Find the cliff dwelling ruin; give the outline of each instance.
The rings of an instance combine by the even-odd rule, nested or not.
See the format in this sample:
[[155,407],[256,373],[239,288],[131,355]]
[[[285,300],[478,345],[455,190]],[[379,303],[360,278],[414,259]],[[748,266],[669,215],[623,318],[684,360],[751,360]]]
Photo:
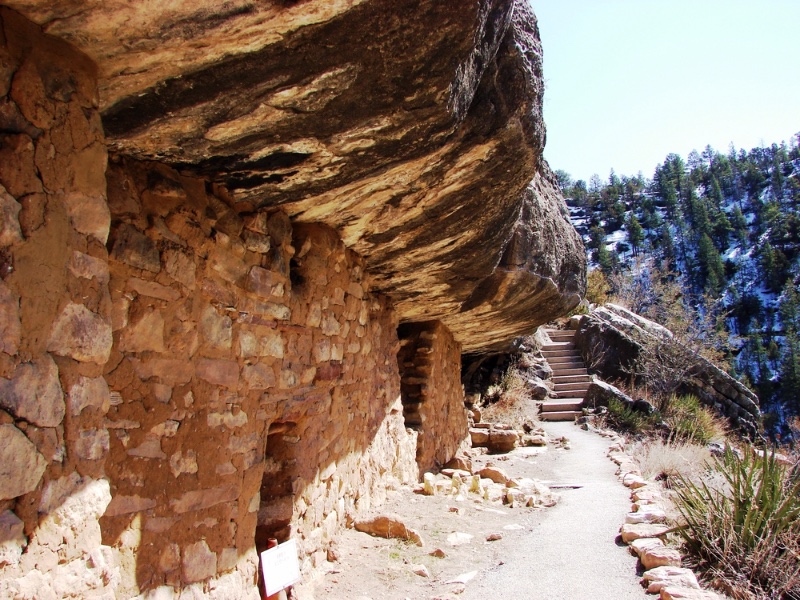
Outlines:
[[303,571],[324,562],[328,545],[349,518],[380,503],[387,490],[451,459],[468,437],[460,375],[461,354],[496,351],[577,304],[584,290],[585,257],[543,153],[541,48],[534,16],[523,0],[477,0],[458,7],[434,1],[336,0],[157,3],[17,0],[0,9],[0,596],[11,598],[156,597],[257,598],[257,553],[271,537],[297,540]]

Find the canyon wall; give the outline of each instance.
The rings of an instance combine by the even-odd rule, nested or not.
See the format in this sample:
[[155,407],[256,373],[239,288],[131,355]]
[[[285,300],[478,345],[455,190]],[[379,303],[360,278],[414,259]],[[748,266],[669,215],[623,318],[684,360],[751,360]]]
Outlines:
[[322,564],[335,533],[357,515],[381,503],[390,488],[411,483],[451,459],[468,438],[460,374],[461,353],[493,351],[575,305],[582,293],[586,259],[542,155],[541,58],[535,19],[523,2],[481,0],[455,12],[435,2],[321,1],[292,3],[200,2],[147,6],[117,2],[40,2],[20,0],[0,9],[0,593],[11,598],[258,597],[258,553],[270,538],[296,540],[304,574]]

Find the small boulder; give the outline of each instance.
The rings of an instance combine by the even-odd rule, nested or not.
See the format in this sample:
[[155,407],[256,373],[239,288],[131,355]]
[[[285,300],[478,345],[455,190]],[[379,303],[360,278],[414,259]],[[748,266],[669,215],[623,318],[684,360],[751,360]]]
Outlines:
[[426,472],[423,477],[423,493],[426,495],[435,495],[436,491],[436,478],[434,474],[429,472]]
[[622,482],[625,486],[632,489],[636,489],[644,486],[648,483],[639,474],[633,473],[628,473],[623,476]]
[[645,550],[640,556],[643,567],[648,570],[663,566],[680,567],[682,563],[682,558],[680,552],[674,548],[660,547],[656,547]]
[[646,551],[665,547],[664,542],[658,538],[638,538],[630,542],[630,550],[634,552],[637,556],[641,557],[642,553]]
[[528,383],[529,392],[532,399],[537,400],[544,400],[547,396],[550,390],[545,384],[540,381],[536,380],[529,380]]
[[632,407],[635,401],[626,394],[614,386],[603,381],[595,377],[593,377],[584,397],[584,405],[591,408],[604,407],[608,407],[610,399],[615,399],[628,407]]
[[657,411],[656,407],[649,402],[643,399],[638,399],[632,404],[632,409],[636,412],[649,416],[654,415]]
[[519,439],[517,432],[512,430],[498,430],[496,429],[489,432],[489,438],[487,446],[490,453],[504,453],[509,452],[514,449]]
[[510,479],[507,473],[499,467],[488,466],[476,473],[483,479],[491,479],[495,483],[503,485],[507,485]]
[[690,588],[699,590],[700,586],[693,572],[689,569],[679,567],[667,566],[662,566],[645,571],[643,575],[643,580],[647,585],[647,592],[652,594],[659,593],[662,588],[667,587],[675,587]]
[[664,523],[666,520],[666,514],[663,509],[656,506],[649,506],[636,512],[631,512],[626,515],[625,522],[629,524],[654,523]]
[[659,537],[665,534],[671,529],[669,526],[661,524],[624,524],[621,529],[621,537],[624,543],[629,543],[640,538],[650,538]]
[[457,546],[466,544],[470,543],[474,536],[473,535],[461,532],[453,532],[447,536],[447,542],[452,546]]
[[370,519],[356,521],[354,526],[357,531],[363,532],[376,537],[381,537],[389,539],[401,539],[412,542],[419,546],[423,545],[421,538],[417,532],[410,528],[406,527],[397,516],[381,515]]
[[422,564],[412,564],[411,569],[413,573],[421,577],[430,578],[430,573],[426,566]]
[[660,600],[721,600],[721,596],[711,591],[687,587],[667,586],[660,589]]
[[469,429],[471,441],[473,447],[486,447],[489,442],[489,430],[482,428],[473,427]]
[[458,454],[445,463],[446,468],[454,469],[471,473],[472,471],[472,461],[467,455]]

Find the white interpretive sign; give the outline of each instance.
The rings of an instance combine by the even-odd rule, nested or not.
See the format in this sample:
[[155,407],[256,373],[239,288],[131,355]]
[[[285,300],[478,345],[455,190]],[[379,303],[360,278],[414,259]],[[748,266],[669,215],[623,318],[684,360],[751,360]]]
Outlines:
[[300,580],[299,564],[295,539],[291,539],[283,543],[264,551],[260,554],[265,589],[268,596],[277,593]]

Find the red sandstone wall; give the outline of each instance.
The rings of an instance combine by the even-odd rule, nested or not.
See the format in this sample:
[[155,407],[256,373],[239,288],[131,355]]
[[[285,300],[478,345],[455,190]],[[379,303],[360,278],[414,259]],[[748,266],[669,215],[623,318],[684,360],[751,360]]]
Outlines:
[[[283,212],[236,214],[200,180],[183,177],[163,166],[131,163],[110,166],[108,178],[112,219],[110,262],[114,345],[106,376],[112,391],[108,423],[113,432],[107,469],[113,498],[103,520],[104,540],[135,566],[122,569],[124,593],[160,586],[186,586],[237,569],[246,583],[254,574],[256,541],[262,550],[268,537],[295,537],[310,564],[320,564],[327,544],[348,515],[370,504],[389,482],[414,479],[413,437],[404,431],[398,399],[396,318],[386,300],[370,295],[359,259],[326,227],[309,225],[293,227]],[[136,536],[138,548],[128,538]]]
[[37,29],[11,11],[0,9],[0,172],[0,410],[0,562],[0,597],[37,598],[85,597],[89,593],[112,593],[118,577],[110,548],[101,545],[99,521],[111,498],[105,467],[110,439],[104,422],[110,396],[102,373],[111,351],[111,308],[106,243],[109,227],[105,177],[106,151],[96,103],[95,74],[92,63],[63,43],[43,37]]

